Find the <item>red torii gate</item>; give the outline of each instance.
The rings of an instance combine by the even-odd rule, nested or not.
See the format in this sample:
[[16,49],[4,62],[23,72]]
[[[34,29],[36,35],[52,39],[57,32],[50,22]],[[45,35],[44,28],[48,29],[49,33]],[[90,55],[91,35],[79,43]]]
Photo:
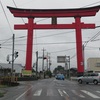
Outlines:
[[[33,36],[33,30],[36,29],[75,29],[76,31],[76,39],[77,55],[77,61],[78,75],[83,74],[84,70],[83,60],[82,47],[82,42],[81,29],[93,29],[95,28],[95,24],[85,24],[82,22],[81,21],[81,17],[95,16],[96,14],[96,12],[98,12],[100,8],[100,5],[98,6],[86,8],[70,9],[24,9],[9,7],[7,7],[11,12],[14,16],[15,17],[28,18],[28,23],[27,23],[20,25],[14,25],[14,29],[27,29],[28,31],[27,44],[26,61],[26,65],[25,69],[28,70],[32,70],[32,52]],[[75,22],[71,24],[38,24],[34,23],[34,18],[52,18],[55,17],[73,17],[75,18]]]

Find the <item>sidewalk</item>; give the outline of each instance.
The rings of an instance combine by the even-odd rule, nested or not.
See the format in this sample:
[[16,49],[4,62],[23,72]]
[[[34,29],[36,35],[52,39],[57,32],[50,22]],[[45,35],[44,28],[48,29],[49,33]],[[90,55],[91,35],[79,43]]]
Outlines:
[[77,81],[77,77],[71,77],[71,79],[70,77],[71,81]]
[[8,91],[2,88],[0,88],[0,93],[6,93]]

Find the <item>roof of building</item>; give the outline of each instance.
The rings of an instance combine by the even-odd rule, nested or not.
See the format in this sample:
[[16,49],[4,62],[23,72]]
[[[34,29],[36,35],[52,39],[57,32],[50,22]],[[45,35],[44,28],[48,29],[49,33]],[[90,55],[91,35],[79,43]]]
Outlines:
[[[14,69],[16,73],[21,73],[21,71],[23,68],[24,67],[20,64],[14,64],[13,69]],[[12,68],[12,64],[4,63],[0,63],[0,68]]]

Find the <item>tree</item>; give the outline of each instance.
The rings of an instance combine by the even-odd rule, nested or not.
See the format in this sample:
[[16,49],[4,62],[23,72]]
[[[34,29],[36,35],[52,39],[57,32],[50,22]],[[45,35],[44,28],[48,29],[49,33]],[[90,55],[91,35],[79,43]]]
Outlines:
[[47,70],[45,73],[45,75],[48,75],[51,79],[52,75],[51,71]]
[[59,65],[59,66],[56,67],[53,72],[55,74],[60,73],[64,73],[64,67],[63,67]]

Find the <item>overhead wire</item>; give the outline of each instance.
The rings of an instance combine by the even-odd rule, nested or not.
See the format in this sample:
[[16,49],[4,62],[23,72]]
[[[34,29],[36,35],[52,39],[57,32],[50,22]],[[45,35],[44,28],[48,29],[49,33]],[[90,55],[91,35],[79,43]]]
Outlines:
[[[44,36],[38,37],[36,38],[39,38],[51,36],[53,35],[48,35],[48,36]],[[17,6],[14,0],[12,0],[15,6],[17,7]],[[99,2],[96,2],[94,3],[88,5],[92,5],[97,3]],[[41,21],[46,20],[44,19],[40,20],[38,20]],[[82,7],[81,6],[81,8],[82,8]],[[46,17],[46,19],[47,19],[47,18]],[[23,19],[22,18],[22,20],[23,20]],[[25,22],[24,21],[24,23],[25,23]],[[98,27],[98,26],[97,25],[97,27]],[[72,30],[72,32],[73,32],[73,31]],[[55,35],[56,35],[56,34],[55,33]],[[38,21],[37,21],[37,22],[38,22]]]
[[12,29],[9,21],[5,11],[2,3],[1,0],[0,1],[0,3],[3,11],[6,19],[8,23],[10,29],[13,35],[13,30]]
[[[58,45],[63,44],[61,45],[66,44],[76,44],[76,42],[52,42],[50,43],[35,43],[32,45]],[[18,44],[18,46],[25,45],[27,44],[23,44],[19,43],[20,44],[16,43],[15,42],[16,47]],[[11,44],[7,43],[9,44],[2,45],[5,46],[9,46],[13,44]],[[87,42],[85,41],[84,41],[82,42]]]
[[87,41],[83,44],[85,48],[89,42],[92,41],[100,35],[100,31],[98,32],[96,32],[98,33],[93,36]]
[[[85,6],[79,8],[83,8],[89,6],[100,3],[100,1],[96,2],[95,2]],[[48,19],[49,18],[46,18],[36,21],[37,22],[43,21]]]
[[69,48],[71,49],[62,50],[51,52],[49,53],[56,53],[60,52],[69,51],[74,49],[76,48]]
[[10,38],[6,40],[0,44],[1,45],[5,44],[6,43],[13,38]]
[[[17,6],[14,0],[12,0],[16,8],[17,8]],[[21,18],[24,24],[25,24],[25,22],[23,18]]]
[[[62,33],[58,33],[59,34],[47,35],[47,36],[41,36],[41,37],[37,37],[37,38],[42,38],[42,37],[49,37],[49,36],[54,36],[54,35],[57,35]],[[14,0],[13,1],[14,4],[17,7],[17,6]],[[57,43],[49,43],[49,44],[57,44]],[[73,32],[73,31],[70,31],[70,32]],[[66,33],[66,32],[63,32]],[[87,42],[88,43],[89,41]],[[58,44],[60,44],[58,43]],[[47,43],[48,44],[48,43]],[[62,44],[62,43],[61,43]]]
[[[13,0],[14,4],[16,5],[15,1]],[[0,2],[1,2],[1,1],[0,0]],[[96,3],[97,3],[97,2],[96,1]],[[39,36],[39,38],[40,38],[40,37]],[[6,43],[6,42],[5,41],[5,43]]]
[[82,7],[83,8],[89,6],[100,3],[100,1],[96,2],[95,2]]

